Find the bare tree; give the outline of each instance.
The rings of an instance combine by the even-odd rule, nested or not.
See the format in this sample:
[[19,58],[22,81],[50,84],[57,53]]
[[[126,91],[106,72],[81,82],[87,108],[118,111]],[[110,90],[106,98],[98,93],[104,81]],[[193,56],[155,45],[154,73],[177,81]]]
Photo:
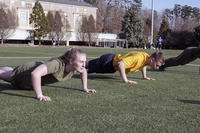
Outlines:
[[87,41],[89,46],[93,43],[91,42],[94,42],[97,35],[96,32],[96,23],[93,16],[91,15],[87,18],[85,15],[82,19],[82,23],[80,28],[80,32],[81,40],[83,41]]
[[13,34],[17,25],[17,20],[16,13],[14,9],[10,10],[10,9],[5,10],[3,7],[3,5],[1,5],[0,12],[0,30],[1,44],[3,44],[4,40],[5,39],[6,39],[11,35]]
[[96,23],[93,16],[91,14],[88,19],[88,33],[87,34],[89,46],[90,46],[96,37]]
[[64,27],[65,25],[64,30],[65,28],[64,32],[67,33],[65,35],[66,41],[66,45],[68,45],[68,41],[71,36],[71,30],[70,32],[71,27],[68,20],[66,16],[65,17],[65,23]]
[[122,26],[122,22],[124,14],[124,11],[120,8],[116,6],[114,6],[108,5],[107,8],[107,13],[104,18],[104,23],[103,32],[113,33],[117,34],[120,33]]
[[96,4],[95,6],[98,8],[97,12],[96,27],[96,28],[98,32],[102,32],[102,31],[104,28],[104,20],[106,19],[104,19],[106,15],[107,11],[107,2],[106,4],[105,0],[99,0]]
[[52,30],[51,29],[50,38],[52,39],[56,39],[56,41],[58,45],[63,41],[64,41],[64,39],[68,40],[71,37],[70,28],[71,27],[67,18],[67,16],[65,16],[62,12],[58,11],[55,12],[49,11],[47,15],[48,20]]
[[49,25],[51,28],[51,29],[49,37],[50,38],[53,40],[54,38],[53,30],[54,31],[53,29],[55,28],[53,28],[54,26],[54,15],[52,11],[48,11],[47,18]]
[[62,27],[64,26],[62,20],[61,15],[59,11],[56,11],[55,14],[54,24],[53,29],[55,33],[58,45],[59,45],[61,40],[63,39],[64,35],[64,33],[62,31]]
[[88,28],[88,24],[87,17],[85,16],[82,17],[82,21],[79,31],[80,36],[79,34],[79,36],[81,41],[87,41],[87,37],[85,36],[87,36]]

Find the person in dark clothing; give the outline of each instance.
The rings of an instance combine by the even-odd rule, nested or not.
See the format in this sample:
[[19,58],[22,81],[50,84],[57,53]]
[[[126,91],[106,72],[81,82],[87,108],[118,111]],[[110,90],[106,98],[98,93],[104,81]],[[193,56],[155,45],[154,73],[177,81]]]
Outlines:
[[175,57],[170,57],[172,58],[165,59],[165,64],[159,67],[159,70],[165,70],[165,68],[170,67],[181,65],[184,65],[189,63],[197,59],[198,58],[200,58],[200,47],[189,47],[185,49],[182,53]]

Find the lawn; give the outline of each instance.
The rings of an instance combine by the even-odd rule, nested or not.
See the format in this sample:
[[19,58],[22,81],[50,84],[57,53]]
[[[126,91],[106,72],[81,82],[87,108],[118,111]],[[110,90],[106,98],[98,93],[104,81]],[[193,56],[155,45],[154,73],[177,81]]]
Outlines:
[[[49,85],[43,87],[43,93],[51,97],[53,102],[38,102],[34,97],[34,92],[27,90],[18,90],[13,88],[6,82],[0,81],[0,133],[14,132],[18,133],[47,133],[103,133],[132,133],[136,132],[145,133],[159,133],[163,132],[174,133],[185,133],[183,132],[196,133],[200,131],[200,76],[198,67],[185,65],[185,66],[172,67],[163,72],[150,71],[146,72],[149,76],[157,79],[154,81],[149,81],[143,80],[140,72],[131,74],[128,75],[128,78],[136,80],[139,84],[135,85],[131,85],[125,84],[120,80],[119,73],[111,74],[93,74],[89,75],[89,86],[96,89],[97,93],[92,95],[83,93],[81,90],[81,83],[78,77],[80,75],[75,75],[73,79],[67,81]],[[46,60],[50,57],[61,55],[67,48],[47,47],[26,47],[22,48],[18,47],[0,47],[0,66],[6,65],[15,66],[21,63],[33,60]],[[102,54],[111,52],[116,53],[124,53],[133,49],[91,48],[83,48],[91,59],[91,57],[96,57]],[[168,57],[177,55],[182,51],[164,50],[164,54]],[[200,64],[200,60],[199,59],[191,64]],[[154,51],[145,50],[150,54]]]

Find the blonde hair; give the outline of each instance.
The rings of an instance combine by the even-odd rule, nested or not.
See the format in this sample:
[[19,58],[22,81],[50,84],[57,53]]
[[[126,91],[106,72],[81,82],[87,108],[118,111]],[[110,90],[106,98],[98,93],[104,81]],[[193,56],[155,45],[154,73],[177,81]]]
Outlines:
[[74,48],[70,48],[70,49],[66,51],[63,55],[59,57],[65,64],[68,64],[70,60],[74,60],[76,58],[77,54],[84,54],[86,53],[81,50],[82,49]]
[[164,57],[162,52],[153,52],[155,53],[151,54],[151,57],[155,59],[157,62],[158,60],[163,62],[164,64]]

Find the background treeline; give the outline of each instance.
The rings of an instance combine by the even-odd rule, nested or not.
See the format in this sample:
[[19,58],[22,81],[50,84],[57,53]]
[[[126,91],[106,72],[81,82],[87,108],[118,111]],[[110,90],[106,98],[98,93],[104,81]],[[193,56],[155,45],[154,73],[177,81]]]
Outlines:
[[[98,32],[105,32],[114,33],[118,34],[120,38],[123,38],[128,40],[130,47],[140,47],[149,46],[149,40],[151,28],[151,9],[142,9],[142,0],[84,0],[87,2],[97,7],[98,8],[97,15],[97,22],[96,24]],[[173,9],[164,9],[162,12],[154,11],[154,45],[158,37],[160,36],[164,39],[165,43],[164,47],[174,49],[183,49],[189,46],[198,46],[200,41],[199,37],[200,27],[200,8],[196,7],[192,7],[187,5],[182,6],[182,5],[175,4]]]
[[[119,38],[127,40],[129,47],[150,47],[151,16],[151,9],[142,9],[142,0],[83,0],[89,3],[96,7],[97,7],[97,16],[95,21],[92,15],[82,18],[82,22],[78,30],[79,37],[81,41],[87,41],[89,46],[90,45],[95,42],[95,39],[98,33],[112,33],[117,34]],[[200,8],[196,7],[192,7],[187,5],[182,6],[182,5],[175,4],[172,9],[165,9],[162,11],[154,11],[154,44],[156,44],[156,40],[160,35],[164,40],[164,48],[171,49],[183,49],[189,46],[198,46],[200,43]],[[30,38],[39,40],[39,45],[41,40],[48,36],[51,40],[55,39],[58,45],[62,42],[71,37],[69,21],[65,16],[64,12],[60,11],[53,12],[49,11],[47,15],[45,16],[43,9],[39,1],[36,1],[33,11],[30,18],[30,23],[34,25],[34,31],[31,31]],[[18,21],[16,15],[16,11],[11,9],[6,8],[1,2],[0,9],[0,35],[1,43],[3,43],[4,39],[8,38],[10,34],[14,32]]]

